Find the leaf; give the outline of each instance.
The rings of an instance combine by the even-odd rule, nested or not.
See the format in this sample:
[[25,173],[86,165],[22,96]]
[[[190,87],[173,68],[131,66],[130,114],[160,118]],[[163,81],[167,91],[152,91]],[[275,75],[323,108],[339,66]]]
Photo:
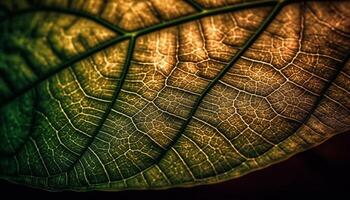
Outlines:
[[350,3],[345,1],[319,2],[274,1],[270,0],[242,2],[201,0],[195,1],[163,0],[141,1],[33,1],[5,1],[0,3],[0,93],[1,124],[0,129],[0,170],[1,178],[9,181],[52,190],[113,190],[163,188],[215,183],[234,178],[283,160],[323,142],[334,135],[350,130],[350,16],[348,10]]

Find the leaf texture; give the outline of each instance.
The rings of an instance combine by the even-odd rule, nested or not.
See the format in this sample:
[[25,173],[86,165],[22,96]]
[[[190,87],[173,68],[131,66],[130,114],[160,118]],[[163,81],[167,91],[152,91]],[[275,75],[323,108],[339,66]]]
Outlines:
[[343,1],[239,1],[188,0],[72,1],[57,0],[47,1],[5,1],[0,2],[0,138],[0,175],[2,179],[51,190],[114,190],[160,188],[214,183],[234,178],[283,160],[321,143],[334,135],[350,130],[350,23],[349,2]]

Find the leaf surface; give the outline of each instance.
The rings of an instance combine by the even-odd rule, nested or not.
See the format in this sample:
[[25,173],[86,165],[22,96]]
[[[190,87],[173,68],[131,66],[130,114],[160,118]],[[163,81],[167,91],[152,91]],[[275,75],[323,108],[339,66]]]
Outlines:
[[213,1],[209,0],[187,1],[174,0],[126,1],[15,1],[0,3],[0,129],[0,176],[6,180],[52,190],[68,189],[73,190],[112,190],[162,188],[214,183],[234,178],[283,160],[321,143],[336,134],[350,130],[350,28],[349,1],[318,1],[306,2],[265,0],[261,1]]

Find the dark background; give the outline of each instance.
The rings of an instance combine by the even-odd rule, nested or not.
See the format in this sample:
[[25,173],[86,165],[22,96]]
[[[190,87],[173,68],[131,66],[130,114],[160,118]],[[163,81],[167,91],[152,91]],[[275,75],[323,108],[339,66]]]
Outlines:
[[212,199],[210,200],[219,199],[303,199],[306,197],[314,199],[320,197],[334,199],[350,199],[350,134],[350,130],[349,132],[341,134],[330,139],[321,145],[312,149],[294,156],[286,161],[276,164],[262,170],[251,173],[240,178],[213,185],[198,186],[190,188],[178,188],[165,190],[131,191],[124,191],[115,193],[111,192],[89,192],[85,193],[69,192],[61,192],[51,193],[41,190],[13,184],[3,181],[0,182],[0,193],[9,193],[12,197],[29,194],[37,196],[41,195],[45,195],[57,197],[64,196],[71,198],[75,196],[79,198],[94,197],[104,200],[104,196],[109,196],[114,199],[161,199],[165,200],[170,199]]

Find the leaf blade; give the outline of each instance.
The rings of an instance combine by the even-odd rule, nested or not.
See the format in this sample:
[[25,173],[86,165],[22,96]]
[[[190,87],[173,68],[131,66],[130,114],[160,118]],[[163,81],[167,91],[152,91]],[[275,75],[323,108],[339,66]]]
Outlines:
[[[127,33],[100,44],[68,61],[48,78],[41,78],[34,88],[39,91],[40,103],[36,111],[39,119],[34,119],[35,129],[17,155],[1,157],[0,166],[3,178],[37,185],[46,188],[88,190],[109,188],[115,190],[157,188],[213,183],[233,178],[272,164],[320,143],[339,131],[348,129],[349,113],[346,97],[346,86],[337,87],[340,78],[347,82],[348,54],[343,53],[349,48],[346,28],[347,20],[335,17],[340,23],[328,25],[319,14],[326,6],[316,3],[283,5],[284,11],[264,30],[277,12],[272,13],[262,25],[255,29],[249,23],[258,22],[251,18],[244,29],[253,33],[237,47],[228,42],[237,51],[231,49],[226,57],[221,48],[227,41],[222,40],[217,49],[213,50],[216,44],[211,42],[217,32],[208,25],[218,19],[221,24],[225,18],[209,17],[224,11],[239,11],[244,8],[250,8],[247,15],[237,13],[238,20],[232,20],[237,26],[251,15],[254,6],[275,5],[274,1],[238,4],[206,11]],[[109,66],[113,61],[111,54],[105,55],[105,51],[113,50],[121,42],[131,38],[125,62]],[[275,59],[274,43],[275,41],[284,65],[275,60],[266,61],[266,50]],[[326,34],[315,37],[309,34],[314,32],[310,23],[316,24]],[[322,62],[331,66],[329,72],[323,74],[316,70],[327,70],[318,64]],[[291,12],[300,12],[300,19],[289,17]],[[292,56],[288,57],[284,45],[292,48]],[[54,133],[47,130],[47,125],[56,131],[57,139],[53,139]],[[338,116],[330,114],[331,107],[339,112]],[[79,116],[79,103],[82,107],[84,117]],[[334,46],[327,46],[326,37],[333,42]],[[111,77],[108,70],[120,70]],[[280,22],[292,24],[277,28]],[[297,29],[287,37],[286,30]],[[196,77],[192,87],[187,82]],[[207,55],[215,64],[205,61]],[[52,149],[56,141],[60,142],[56,149]],[[91,74],[94,69],[101,78]],[[315,54],[317,43],[321,47]],[[344,42],[344,46],[339,48],[339,42]],[[331,119],[333,124],[329,124],[325,119]],[[164,78],[165,86],[159,86]],[[66,59],[57,51],[57,56]],[[283,4],[278,3],[275,11]],[[273,81],[266,84],[268,77]],[[199,50],[190,51],[202,45]],[[333,31],[338,34],[331,38]],[[120,53],[113,52],[121,59]],[[312,67],[313,59],[318,59]],[[28,87],[23,95],[33,87]],[[187,36],[185,30],[193,35]],[[316,45],[308,41],[317,41]],[[205,66],[197,63],[206,62]],[[234,63],[237,68],[230,68]],[[195,24],[190,22],[199,19]],[[187,44],[188,38],[193,40]],[[287,56],[286,62],[282,56]],[[70,82],[75,84],[70,88]]]

